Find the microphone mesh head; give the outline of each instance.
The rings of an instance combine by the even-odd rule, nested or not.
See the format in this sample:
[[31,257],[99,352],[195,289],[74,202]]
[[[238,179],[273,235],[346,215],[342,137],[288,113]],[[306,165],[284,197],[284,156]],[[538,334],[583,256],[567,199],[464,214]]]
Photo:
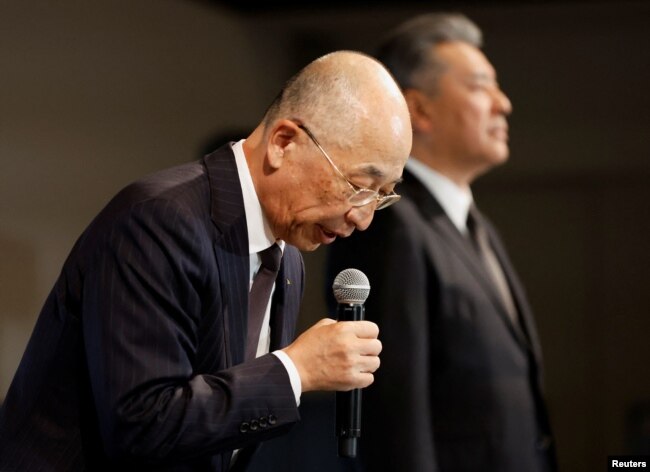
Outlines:
[[341,271],[335,278],[332,286],[334,295],[338,303],[364,303],[368,297],[370,290],[370,286],[368,278],[364,273],[356,269],[351,268]]

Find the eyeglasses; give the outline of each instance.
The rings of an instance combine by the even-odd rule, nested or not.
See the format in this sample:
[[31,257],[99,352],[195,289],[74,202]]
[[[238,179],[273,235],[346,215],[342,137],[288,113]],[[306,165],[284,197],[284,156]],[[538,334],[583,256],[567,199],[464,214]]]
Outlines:
[[334,169],[346,182],[353,193],[348,198],[348,202],[355,207],[362,207],[376,200],[376,205],[375,210],[381,210],[395,203],[402,197],[394,192],[388,194],[382,195],[377,191],[371,189],[359,187],[350,182],[334,163],[330,157],[309,129],[301,123],[297,126],[304,131],[320,151]]

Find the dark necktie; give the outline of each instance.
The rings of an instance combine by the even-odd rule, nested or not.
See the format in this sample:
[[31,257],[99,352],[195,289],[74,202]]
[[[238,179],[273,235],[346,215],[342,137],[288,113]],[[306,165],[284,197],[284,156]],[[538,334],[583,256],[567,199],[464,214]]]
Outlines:
[[505,275],[491,246],[486,228],[482,225],[480,216],[477,209],[471,205],[468,216],[467,225],[469,233],[478,252],[488,272],[495,287],[512,322],[516,324],[518,323],[517,311]]
[[261,259],[261,265],[253,280],[249,298],[249,311],[246,350],[246,360],[255,359],[261,331],[264,318],[270,297],[271,291],[279,270],[282,252],[278,244],[274,244],[259,254]]

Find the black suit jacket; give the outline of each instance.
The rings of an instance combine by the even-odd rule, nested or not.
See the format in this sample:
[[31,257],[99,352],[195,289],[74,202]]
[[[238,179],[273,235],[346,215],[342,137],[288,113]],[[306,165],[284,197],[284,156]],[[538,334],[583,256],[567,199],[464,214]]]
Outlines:
[[[0,423],[0,470],[18,471],[131,470],[228,470],[232,449],[248,447],[285,431],[300,418],[288,375],[278,358],[271,354],[243,363],[248,309],[249,270],[248,237],[241,190],[231,146],[224,146],[202,160],[156,173],[125,188],[102,211],[77,241],[40,315],[5,402]],[[292,340],[303,287],[303,262],[298,250],[286,245],[272,306],[272,350],[286,345]]]
[[381,355],[382,364],[375,377],[375,383],[364,391],[360,452],[367,471],[458,471],[533,472],[553,470],[555,462],[546,410],[542,396],[540,348],[531,312],[521,285],[494,230],[487,222],[490,241],[503,267],[521,317],[520,327],[512,323],[472,244],[456,228],[435,199],[412,174],[406,172],[398,191],[404,196],[398,204],[378,213],[368,230],[336,243],[330,248],[329,281],[342,269],[352,267],[360,269],[370,278],[371,290],[366,305],[366,318],[378,322],[383,349]]

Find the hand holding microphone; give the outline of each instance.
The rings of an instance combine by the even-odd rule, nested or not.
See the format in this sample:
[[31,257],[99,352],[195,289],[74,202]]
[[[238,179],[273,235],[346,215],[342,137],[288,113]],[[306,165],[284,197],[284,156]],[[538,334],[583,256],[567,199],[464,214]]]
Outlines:
[[[343,457],[357,457],[357,441],[361,434],[361,389],[357,388],[350,391],[336,392],[336,434],[338,438],[338,456]],[[337,311],[337,320],[342,321],[360,321],[364,319],[364,304],[369,294],[370,288],[368,279],[363,272],[355,269],[346,269],[338,274],[333,283],[333,292],[338,304]]]
[[[291,344],[283,349],[292,360],[299,372],[303,392],[318,390],[325,391],[347,391],[368,386],[375,380],[373,374],[379,366],[379,354],[381,350],[381,343],[378,339],[378,328],[375,323],[368,321],[337,322],[329,318],[324,318],[305,331]],[[345,321],[339,316],[339,321]],[[365,291],[369,291],[368,285]]]
[[369,294],[370,288],[369,282],[364,273],[356,269],[346,269],[338,274],[334,281],[333,287],[334,295],[338,303],[337,312],[337,322],[328,318],[321,320],[302,334],[290,345],[283,349],[292,360],[299,373],[303,392],[314,390],[336,390],[336,433],[338,438],[338,454],[342,457],[357,457],[357,441],[360,436],[361,426],[361,389],[371,384],[374,380],[373,374],[379,366],[379,354],[381,350],[381,342],[377,339],[378,333],[377,324],[364,320],[364,303]]

